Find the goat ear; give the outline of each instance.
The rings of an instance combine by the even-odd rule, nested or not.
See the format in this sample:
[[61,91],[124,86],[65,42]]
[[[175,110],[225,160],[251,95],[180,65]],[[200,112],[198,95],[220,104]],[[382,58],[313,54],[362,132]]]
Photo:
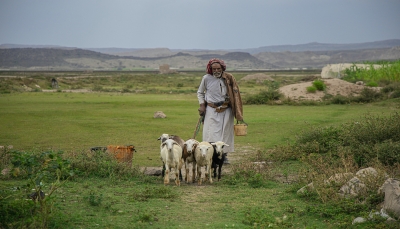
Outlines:
[[156,140],[161,140],[161,137],[160,137]]
[[213,142],[211,142],[211,145],[215,146],[216,144]]
[[224,146],[228,146],[229,148],[229,145],[225,143],[224,142]]

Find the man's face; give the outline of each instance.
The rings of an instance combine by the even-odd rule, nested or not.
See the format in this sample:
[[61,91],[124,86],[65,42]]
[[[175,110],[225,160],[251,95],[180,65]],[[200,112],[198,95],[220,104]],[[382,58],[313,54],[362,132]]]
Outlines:
[[221,78],[222,72],[222,68],[220,64],[219,63],[215,63],[211,65],[211,68],[214,76],[219,78],[220,76]]

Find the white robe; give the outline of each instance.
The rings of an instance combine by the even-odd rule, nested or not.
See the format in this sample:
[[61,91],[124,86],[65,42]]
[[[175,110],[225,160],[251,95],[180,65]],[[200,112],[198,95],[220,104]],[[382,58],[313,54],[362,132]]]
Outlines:
[[[202,137],[203,141],[214,142],[218,141],[222,141],[229,145],[224,147],[224,152],[234,152],[234,116],[230,107],[224,111],[219,113],[214,110],[216,109],[206,105],[206,113],[204,121],[203,130],[203,135]],[[218,103],[216,102],[224,101],[227,93],[227,89],[223,79],[221,78],[217,78],[209,74],[203,76],[202,80],[197,93],[198,99],[200,104],[206,101],[212,103]]]

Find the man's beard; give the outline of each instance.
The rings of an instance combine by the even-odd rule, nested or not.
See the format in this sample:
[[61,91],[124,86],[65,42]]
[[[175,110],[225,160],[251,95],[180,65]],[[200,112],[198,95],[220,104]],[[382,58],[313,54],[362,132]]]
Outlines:
[[213,75],[215,77],[220,78],[222,76],[222,72],[214,72]]

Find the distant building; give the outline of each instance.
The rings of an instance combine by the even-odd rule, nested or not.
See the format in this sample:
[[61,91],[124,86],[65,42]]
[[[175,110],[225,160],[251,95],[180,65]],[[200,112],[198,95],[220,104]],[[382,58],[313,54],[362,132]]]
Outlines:
[[165,74],[176,73],[176,70],[171,70],[169,65],[168,64],[164,64],[164,65],[159,66],[159,71],[161,74]]

